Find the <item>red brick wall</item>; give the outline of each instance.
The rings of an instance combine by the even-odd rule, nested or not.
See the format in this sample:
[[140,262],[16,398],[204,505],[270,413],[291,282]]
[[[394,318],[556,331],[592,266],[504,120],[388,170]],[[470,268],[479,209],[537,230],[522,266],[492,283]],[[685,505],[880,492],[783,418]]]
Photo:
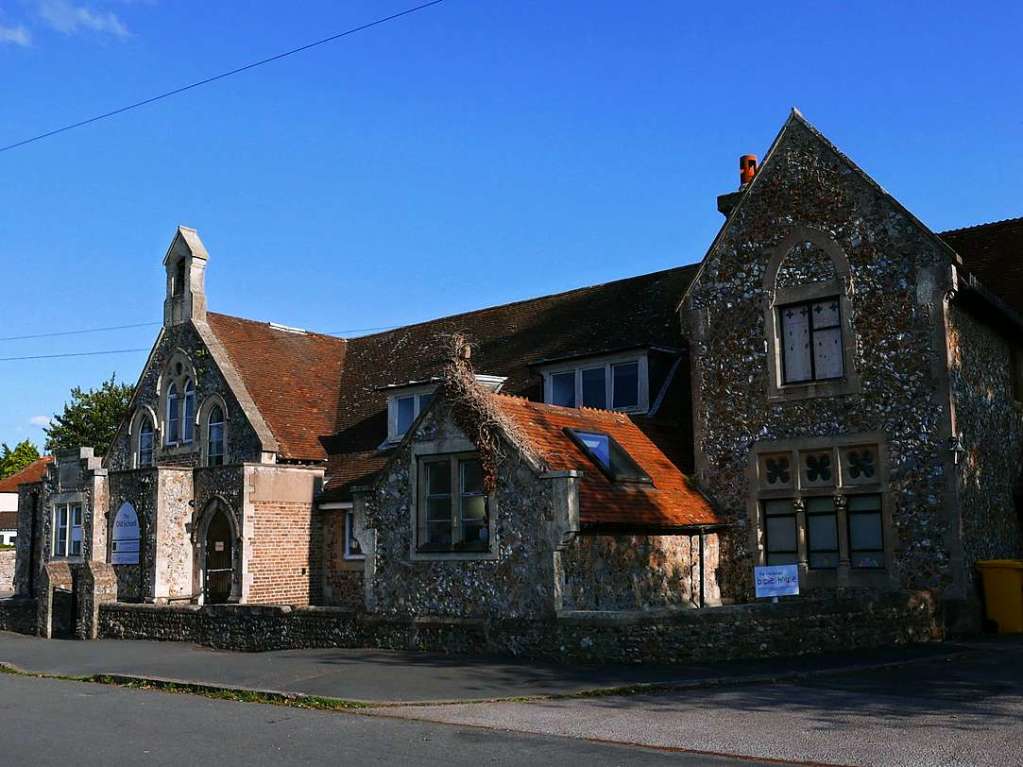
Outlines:
[[321,514],[323,528],[325,569],[323,576],[323,600],[325,605],[359,608],[364,607],[363,567],[361,562],[348,561],[343,558],[343,535],[345,511],[328,511]]
[[284,604],[304,606],[320,602],[322,557],[322,532],[319,520],[310,502],[255,501],[253,505],[253,534],[249,567],[251,582],[247,602],[255,604]]

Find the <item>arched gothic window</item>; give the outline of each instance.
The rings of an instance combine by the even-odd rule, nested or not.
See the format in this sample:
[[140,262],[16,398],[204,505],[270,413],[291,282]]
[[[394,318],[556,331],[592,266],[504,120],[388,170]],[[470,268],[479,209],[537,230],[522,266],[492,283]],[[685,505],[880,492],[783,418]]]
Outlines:
[[170,445],[175,444],[179,441],[180,433],[180,403],[177,386],[173,381],[168,385],[166,400],[166,444]]
[[225,422],[223,409],[218,405],[213,405],[209,411],[207,429],[207,466],[222,466],[225,459]]
[[193,442],[196,411],[196,395],[194,383],[190,378],[185,383],[184,389],[183,406],[183,419],[181,427],[181,440],[184,444]]
[[137,467],[148,467],[153,465],[154,457],[154,426],[151,420],[148,416],[142,416],[142,420],[140,425],[138,439]]

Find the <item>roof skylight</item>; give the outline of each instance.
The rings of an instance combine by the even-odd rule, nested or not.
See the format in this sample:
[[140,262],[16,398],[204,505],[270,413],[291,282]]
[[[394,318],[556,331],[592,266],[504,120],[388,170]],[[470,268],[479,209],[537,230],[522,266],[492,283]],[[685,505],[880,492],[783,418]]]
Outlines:
[[592,432],[567,428],[566,432],[612,482],[627,482],[652,484],[651,478],[645,473],[628,453],[610,435],[600,432]]

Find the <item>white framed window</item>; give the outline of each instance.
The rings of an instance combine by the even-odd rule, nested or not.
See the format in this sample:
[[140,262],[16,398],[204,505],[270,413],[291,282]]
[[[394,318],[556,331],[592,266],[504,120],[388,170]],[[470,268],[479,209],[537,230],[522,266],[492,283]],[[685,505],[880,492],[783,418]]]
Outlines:
[[82,505],[78,503],[55,504],[53,511],[51,553],[53,558],[77,557],[82,556],[83,526]]
[[154,427],[151,419],[147,416],[142,416],[142,418],[139,429],[138,441],[137,466],[141,468],[152,466],[154,461]]
[[168,386],[166,398],[166,444],[170,445],[174,445],[178,443],[180,436],[180,403],[177,384],[173,382]]
[[353,561],[360,561],[365,559],[365,555],[358,540],[355,536],[354,531],[354,523],[355,519],[353,511],[349,510],[344,513],[343,545],[342,554],[344,560]]
[[782,306],[778,309],[782,340],[782,379],[784,384],[841,379],[844,374],[843,347],[839,297],[835,297]]
[[220,405],[214,405],[210,408],[207,420],[207,445],[206,466],[220,466],[224,464],[225,456],[225,421],[224,412]]
[[419,496],[417,508],[417,552],[444,552],[489,553],[491,548],[489,499],[484,489],[481,461],[475,453],[422,457],[419,462]]
[[645,352],[576,361],[559,366],[551,365],[541,370],[544,380],[544,399],[545,403],[568,407],[587,407],[639,413],[649,410],[649,392],[647,356]]
[[434,395],[435,385],[427,388],[411,389],[390,396],[388,400],[388,442],[399,442],[419,415],[428,407]]
[[186,444],[192,442],[194,438],[194,430],[196,415],[196,393],[194,383],[191,379],[187,379],[184,386],[184,392],[182,406],[181,442]]

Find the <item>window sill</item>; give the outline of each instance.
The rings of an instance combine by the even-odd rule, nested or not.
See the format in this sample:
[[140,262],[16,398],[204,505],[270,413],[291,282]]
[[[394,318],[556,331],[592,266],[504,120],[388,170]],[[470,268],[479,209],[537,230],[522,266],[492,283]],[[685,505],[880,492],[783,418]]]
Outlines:
[[767,397],[769,402],[784,402],[818,398],[845,396],[860,393],[860,387],[858,379],[851,377],[844,378],[773,386]]
[[444,560],[455,561],[480,560],[493,560],[498,558],[497,552],[490,549],[482,550],[474,550],[470,548],[458,548],[442,547],[444,548],[428,549],[419,548],[414,550],[411,557],[413,561],[440,561]]

